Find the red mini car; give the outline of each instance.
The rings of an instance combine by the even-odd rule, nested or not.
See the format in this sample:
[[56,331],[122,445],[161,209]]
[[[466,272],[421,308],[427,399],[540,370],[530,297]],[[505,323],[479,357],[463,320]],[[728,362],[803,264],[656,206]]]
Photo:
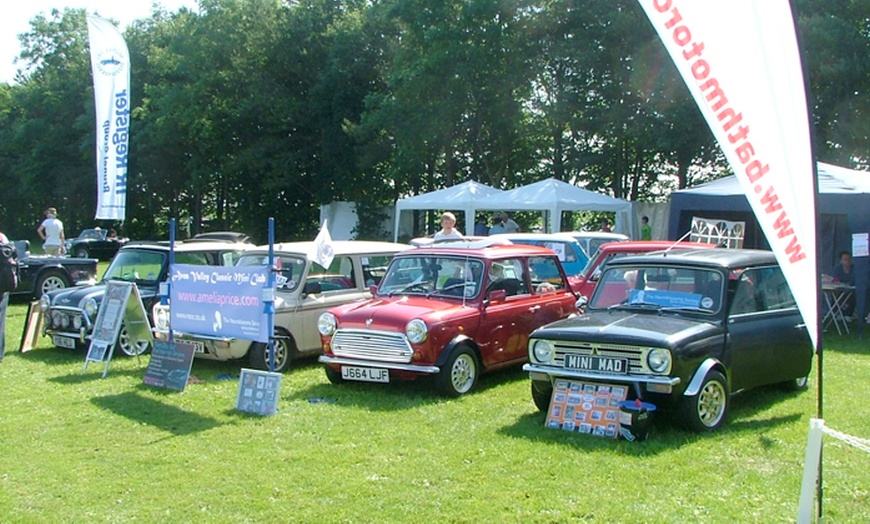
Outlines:
[[565,273],[555,253],[545,248],[516,245],[492,245],[479,240],[465,247],[432,245],[400,253],[392,260],[372,299],[333,308],[321,315],[318,322],[324,353],[319,360],[325,364],[327,377],[333,383],[347,381],[386,382],[432,376],[438,389],[449,396],[459,396],[472,390],[482,372],[527,362],[527,339],[534,329],[577,313],[577,297],[569,286]]

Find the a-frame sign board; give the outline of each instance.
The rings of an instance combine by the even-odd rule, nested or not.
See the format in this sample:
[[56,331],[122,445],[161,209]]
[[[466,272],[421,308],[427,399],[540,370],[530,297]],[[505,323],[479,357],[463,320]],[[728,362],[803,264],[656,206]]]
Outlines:
[[145,309],[137,288],[133,282],[113,282],[108,283],[103,300],[98,311],[93,332],[83,368],[83,372],[87,370],[88,362],[104,362],[103,378],[106,374],[123,324],[125,326],[130,340],[146,340],[153,345],[153,338]]

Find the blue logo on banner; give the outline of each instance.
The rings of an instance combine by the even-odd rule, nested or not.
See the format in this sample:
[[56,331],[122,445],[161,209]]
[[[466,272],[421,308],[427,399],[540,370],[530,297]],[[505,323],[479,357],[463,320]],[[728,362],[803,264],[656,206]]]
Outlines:
[[263,300],[264,292],[268,285],[268,268],[197,266],[193,265],[173,264],[170,269],[170,318],[172,329],[186,333],[247,339],[265,343],[269,342],[268,323]]

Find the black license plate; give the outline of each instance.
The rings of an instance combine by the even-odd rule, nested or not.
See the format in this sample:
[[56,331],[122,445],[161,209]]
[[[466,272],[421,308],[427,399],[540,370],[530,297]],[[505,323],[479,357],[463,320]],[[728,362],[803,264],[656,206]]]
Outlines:
[[624,374],[628,372],[628,359],[594,356],[572,355],[565,355],[564,368],[605,373]]

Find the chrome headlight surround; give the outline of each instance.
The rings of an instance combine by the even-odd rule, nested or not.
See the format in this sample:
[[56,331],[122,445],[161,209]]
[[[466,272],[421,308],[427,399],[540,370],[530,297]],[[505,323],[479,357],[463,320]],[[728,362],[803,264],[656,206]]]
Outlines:
[[317,323],[317,328],[320,334],[324,336],[330,336],[335,333],[337,326],[337,319],[331,312],[324,312],[319,317]]
[[51,304],[51,300],[49,296],[45,294],[43,294],[40,298],[39,303],[39,307],[42,312],[45,312],[50,308]]
[[428,327],[424,321],[419,319],[413,319],[405,326],[405,333],[409,341],[414,344],[419,344],[425,341],[428,336]]
[[543,339],[534,339],[530,341],[530,358],[536,362],[547,364],[552,362],[555,354],[555,349],[554,345],[551,341]]
[[95,317],[99,308],[97,302],[93,297],[88,297],[85,301],[82,308],[85,314],[89,319],[93,320]]
[[648,368],[655,373],[669,373],[671,366],[671,354],[669,350],[661,348],[648,348],[646,355],[646,363]]
[[152,307],[152,317],[155,328],[161,331],[168,331],[170,322],[170,311],[168,306],[158,303]]

